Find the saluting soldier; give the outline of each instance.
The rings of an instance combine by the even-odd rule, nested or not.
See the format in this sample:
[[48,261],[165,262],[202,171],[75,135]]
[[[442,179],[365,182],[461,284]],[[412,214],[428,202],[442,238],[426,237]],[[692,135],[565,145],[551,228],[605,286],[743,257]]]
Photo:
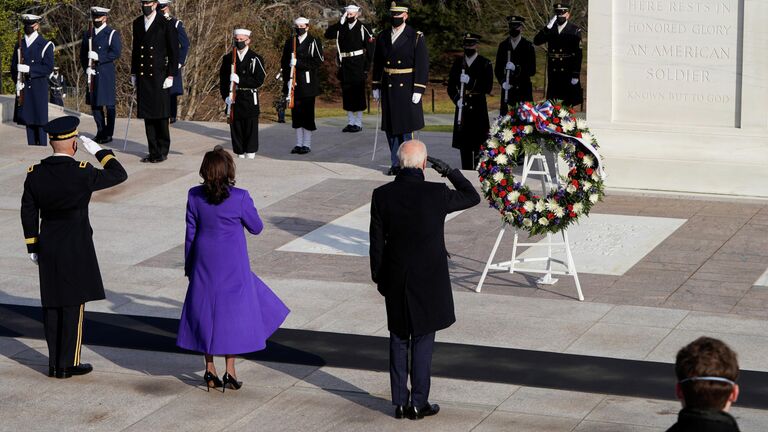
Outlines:
[[[311,151],[312,131],[316,130],[315,117],[315,98],[320,93],[318,71],[324,60],[322,42],[308,34],[310,20],[300,17],[295,20],[294,35],[286,41],[283,51],[281,61],[284,86],[283,91],[287,98],[290,90],[288,86],[291,84],[291,69],[295,68],[294,106],[291,111],[292,115],[292,126],[296,131],[297,136],[296,145],[290,152],[297,154],[306,154]],[[294,39],[296,43],[296,50],[294,58]]]
[[326,38],[335,39],[338,53],[338,76],[341,84],[343,103],[343,109],[347,112],[348,124],[341,132],[362,132],[362,121],[363,111],[367,108],[366,91],[366,83],[373,56],[375,39],[369,27],[359,20],[360,7],[356,5],[348,5],[339,22],[328,27],[325,33]]
[[525,20],[523,17],[513,15],[506,18],[509,30],[509,38],[504,39],[499,45],[496,56],[495,71],[496,78],[502,88],[500,102],[500,115],[505,115],[519,103],[533,100],[531,77],[536,74],[536,57],[534,45],[521,35]]
[[[17,43],[14,48],[11,66],[11,73],[16,82],[16,101],[14,115],[14,122],[26,126],[27,141],[28,145],[41,146],[46,146],[43,128],[48,123],[48,105],[49,93],[48,78],[53,71],[54,65],[54,44],[38,34],[40,24],[42,17],[25,13],[22,17],[24,36],[21,40],[21,46]],[[21,50],[21,59],[17,56]]]
[[92,193],[121,183],[127,179],[127,173],[111,151],[102,149],[97,143],[83,136],[80,141],[87,151],[98,159],[104,169],[98,169],[85,161],[78,161],[73,158],[78,149],[78,118],[71,116],[54,119],[45,126],[54,154],[29,168],[24,185],[21,209],[21,220],[30,259],[39,266],[40,287],[44,329],[49,352],[49,376],[59,378],[86,374],[92,371],[92,365],[81,363],[84,306],[86,302],[104,299],[105,295],[93,242],[88,207]]
[[49,82],[50,100],[49,98],[50,103],[57,104],[55,105],[63,106],[64,104],[63,98],[66,97],[65,89],[66,85],[66,81],[64,77],[60,74],[59,67],[54,67],[54,69],[48,80]]
[[548,52],[547,59],[547,87],[546,98],[552,100],[561,99],[565,105],[574,106],[583,103],[582,87],[580,81],[580,75],[582,62],[581,29],[568,21],[570,6],[565,3],[554,3],[555,16],[549,22],[546,27],[542,28],[534,38],[534,44],[539,45],[546,43]]
[[[254,159],[259,146],[258,133],[258,122],[260,113],[259,96],[259,89],[264,83],[266,75],[262,57],[249,49],[251,31],[246,29],[236,29],[233,34],[237,57],[235,61],[235,72],[232,74],[233,55],[232,51],[223,56],[220,71],[220,93],[227,106],[232,112],[233,119],[230,123],[230,128],[233,151],[240,158]],[[235,101],[231,99],[230,92],[232,83],[235,83]]]
[[184,93],[183,88],[183,83],[182,70],[185,65],[190,47],[190,42],[187,34],[185,30],[183,22],[170,14],[170,4],[173,0],[158,0],[159,6],[164,16],[169,19],[178,36],[179,50],[178,71],[174,77],[173,85],[170,89],[171,104],[170,107],[171,112],[170,123],[172,124],[177,121],[178,105],[178,97]]
[[408,3],[401,1],[392,1],[390,5],[390,14],[391,28],[380,33],[376,38],[376,46],[374,56],[372,84],[374,100],[381,100],[382,120],[381,129],[386,132],[391,156],[391,166],[387,175],[396,175],[400,169],[397,151],[402,142],[413,139],[413,132],[424,128],[424,119],[421,99],[427,84],[429,68],[429,57],[424,35],[406,24],[409,10]]
[[490,127],[486,95],[491,93],[493,86],[493,67],[490,60],[478,54],[477,49],[481,36],[477,34],[467,33],[463,39],[464,55],[455,60],[450,70],[447,90],[451,99],[456,105],[453,134],[452,147],[460,150],[462,169],[467,170],[475,170],[478,161],[480,146],[486,141]]
[[83,34],[80,55],[81,66],[92,81],[92,94],[89,87],[86,98],[91,107],[92,113],[97,127],[96,142],[102,144],[111,142],[114,132],[116,116],[116,80],[115,63],[121,55],[122,47],[120,33],[107,24],[109,9],[101,7],[91,7],[92,30],[86,30]]
[[131,70],[131,81],[136,89],[138,110],[137,117],[144,119],[149,152],[141,161],[145,163],[159,163],[166,160],[170,149],[170,133],[169,129],[170,107],[170,95],[169,90],[172,86],[178,69],[179,59],[179,45],[177,35],[170,21],[156,12],[158,4],[156,0],[141,0],[143,16],[135,19],[133,23],[133,36]]

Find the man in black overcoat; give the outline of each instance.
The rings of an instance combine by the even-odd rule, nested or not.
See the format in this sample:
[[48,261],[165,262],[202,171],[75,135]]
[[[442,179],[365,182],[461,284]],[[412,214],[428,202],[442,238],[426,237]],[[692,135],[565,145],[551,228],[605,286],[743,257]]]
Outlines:
[[[454,308],[444,235],[444,222],[447,214],[472,207],[480,202],[480,197],[472,185],[459,171],[436,159],[431,159],[432,166],[452,183],[457,190],[452,190],[442,183],[425,182],[424,176],[427,160],[426,146],[421,142],[413,140],[400,145],[398,153],[401,168],[394,181],[373,191],[371,206],[370,241],[370,256],[372,279],[385,299],[390,340],[390,374],[392,397],[396,418],[408,417],[414,419],[436,414],[440,407],[429,403],[432,350],[436,331],[449,327],[455,322]],[[411,388],[410,394],[407,386],[410,370]],[[410,347],[411,367],[407,366]]]
[[536,73],[536,57],[534,45],[529,40],[522,36],[522,31],[525,19],[519,16],[507,16],[507,20],[509,31],[509,37],[504,39],[498,46],[495,67],[495,76],[501,87],[500,110],[500,115],[505,115],[521,102],[529,102],[533,100],[531,79]]
[[486,95],[491,93],[493,85],[493,67],[490,60],[478,54],[477,47],[481,35],[467,33],[464,37],[464,54],[455,60],[450,70],[447,90],[451,99],[456,105],[454,120],[452,147],[460,150],[461,162],[461,170],[476,170],[480,147],[486,140],[490,128]]
[[46,339],[49,351],[49,376],[62,378],[89,373],[93,368],[88,364],[81,364],[80,358],[83,330],[84,303],[104,299],[105,295],[93,242],[88,212],[89,201],[93,192],[114,186],[126,180],[128,175],[111,150],[105,150],[89,138],[81,137],[80,142],[90,154],[94,155],[104,169],[97,169],[88,162],[75,160],[74,156],[78,149],[78,118],[69,116],[56,119],[48,123],[43,130],[49,135],[53,155],[28,168],[21,205],[21,220],[30,259],[39,266],[41,299]]
[[149,152],[141,161],[147,163],[158,163],[166,160],[169,152],[170,142],[169,120],[171,113],[169,89],[173,86],[174,78],[178,70],[179,60],[179,46],[177,34],[170,20],[157,12],[157,0],[141,0],[143,16],[136,18],[133,23],[133,35],[131,69],[131,81],[136,90],[138,108],[137,117],[144,120]]
[[565,105],[574,106],[582,103],[583,99],[582,87],[580,81],[580,76],[583,53],[581,43],[581,29],[568,21],[570,6],[565,3],[554,3],[555,15],[546,26],[537,33],[533,41],[535,45],[541,45],[547,42],[547,87],[546,98],[552,100],[562,100]]

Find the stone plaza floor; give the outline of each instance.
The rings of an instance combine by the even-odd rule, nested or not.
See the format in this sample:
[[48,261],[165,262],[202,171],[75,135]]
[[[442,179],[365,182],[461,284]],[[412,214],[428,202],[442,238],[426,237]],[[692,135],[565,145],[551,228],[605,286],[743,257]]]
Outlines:
[[[569,231],[585,301],[579,303],[572,278],[562,277],[556,285],[538,285],[533,274],[490,273],[480,294],[474,291],[500,228],[500,218],[485,203],[450,217],[445,228],[457,315],[457,324],[438,334],[431,401],[442,404],[440,415],[417,422],[393,419],[389,395],[384,302],[371,282],[368,255],[368,206],[373,188],[392,180],[384,175],[389,157],[383,133],[373,162],[374,118],[367,116],[363,133],[340,133],[345,119],[321,119],[310,155],[289,155],[295,135],[289,125],[261,125],[261,148],[255,160],[237,159],[237,186],[249,189],[266,227],[261,235],[247,237],[253,270],[286,302],[292,312],[266,352],[238,360],[238,377],[246,383],[241,391],[205,392],[202,357],[173,350],[173,329],[186,293],[183,260],[186,190],[200,182],[197,172],[204,153],[218,143],[230,148],[227,124],[179,122],[173,126],[169,161],[151,165],[138,163],[146,151],[143,126],[134,120],[123,152],[124,119],[118,120],[113,147],[130,174],[126,184],[95,194],[90,208],[94,237],[108,299],[88,304],[83,361],[94,363],[95,373],[66,380],[47,379],[45,340],[36,320],[39,305],[37,269],[27,258],[18,212],[26,168],[49,154],[49,150],[24,146],[24,130],[11,124],[0,125],[5,151],[0,157],[0,319],[0,430],[315,431],[662,431],[674,423],[680,403],[674,400],[674,356],[679,348],[703,334],[723,339],[739,353],[743,403],[732,410],[744,432],[768,429],[768,201],[611,189],[589,218]],[[421,133],[431,154],[458,166],[458,152],[450,148],[450,133]],[[510,257],[513,237],[509,231],[497,257]],[[84,119],[81,131],[94,133],[92,121]],[[430,169],[427,180],[444,181]],[[479,187],[476,175],[465,173]]]

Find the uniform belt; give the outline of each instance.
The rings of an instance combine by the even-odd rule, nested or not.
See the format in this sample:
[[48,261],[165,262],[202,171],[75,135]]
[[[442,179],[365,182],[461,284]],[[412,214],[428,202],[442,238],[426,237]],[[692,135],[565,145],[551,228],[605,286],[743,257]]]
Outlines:
[[362,50],[359,50],[351,52],[344,52],[340,53],[340,57],[344,58],[351,57],[359,56],[364,54],[364,50],[360,49]]
[[548,54],[548,57],[554,59],[565,59],[573,57],[573,54]]
[[50,210],[41,212],[41,219],[45,221],[64,220],[77,219],[89,216],[88,215],[88,209],[70,209],[68,210]]
[[412,68],[403,69],[393,68],[384,68],[384,72],[391,75],[402,74],[406,74],[413,73],[414,69]]
[[247,91],[254,92],[258,90],[257,88],[241,88],[239,87],[235,90],[240,91]]

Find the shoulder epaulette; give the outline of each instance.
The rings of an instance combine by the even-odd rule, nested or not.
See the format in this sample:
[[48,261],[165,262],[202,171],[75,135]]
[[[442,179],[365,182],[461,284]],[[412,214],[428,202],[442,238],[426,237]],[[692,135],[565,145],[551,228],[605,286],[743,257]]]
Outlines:
[[87,168],[89,163],[86,161],[80,161],[79,165],[80,166],[78,167],[82,169]]

